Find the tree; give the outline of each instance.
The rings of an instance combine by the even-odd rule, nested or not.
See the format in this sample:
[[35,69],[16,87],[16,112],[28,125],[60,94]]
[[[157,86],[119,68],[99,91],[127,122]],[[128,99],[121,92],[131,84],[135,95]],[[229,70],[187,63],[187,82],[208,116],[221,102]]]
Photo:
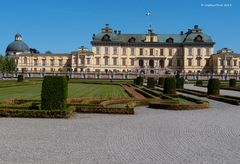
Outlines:
[[15,71],[17,66],[15,62],[14,58],[4,56],[0,56],[0,71],[3,75],[3,77],[5,73],[10,74],[11,74]]

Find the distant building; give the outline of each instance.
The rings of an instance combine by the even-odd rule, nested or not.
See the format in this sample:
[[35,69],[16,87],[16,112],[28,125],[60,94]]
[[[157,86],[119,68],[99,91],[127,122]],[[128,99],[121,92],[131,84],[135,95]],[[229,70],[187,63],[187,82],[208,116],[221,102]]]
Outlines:
[[228,49],[221,49],[217,54],[213,54],[213,47],[215,43],[210,36],[206,34],[196,25],[191,29],[186,32],[181,32],[178,34],[155,34],[150,26],[147,34],[122,34],[121,31],[113,31],[107,23],[100,33],[93,35],[91,43],[92,45],[92,51],[88,51],[85,47],[81,47],[76,51],[69,53],[40,53],[35,49],[29,48],[27,44],[22,41],[22,37],[19,33],[15,35],[15,40],[7,46],[6,55],[15,58],[17,65],[17,70],[20,72],[122,72],[145,73],[160,74],[181,72],[188,73],[215,73],[219,74],[224,72],[233,74],[240,72],[240,56]]
[[106,70],[113,71],[129,71],[133,72],[156,73],[166,70],[171,70],[174,72],[188,72],[186,73],[201,72],[203,73],[212,71],[209,59],[211,54],[213,54],[213,47],[214,43],[210,36],[202,32],[202,30],[196,24],[193,29],[189,29],[186,33],[182,32],[178,34],[155,34],[151,28],[148,29],[148,33],[144,34],[122,34],[121,31],[113,31],[107,23],[106,25],[99,34],[93,35],[92,42],[92,48],[94,55],[93,71],[98,70],[102,71]]
[[236,74],[240,73],[240,54],[234,53],[231,49],[225,48],[222,49],[217,52],[217,53],[212,55],[213,71],[214,73],[219,74],[225,73],[232,74]]

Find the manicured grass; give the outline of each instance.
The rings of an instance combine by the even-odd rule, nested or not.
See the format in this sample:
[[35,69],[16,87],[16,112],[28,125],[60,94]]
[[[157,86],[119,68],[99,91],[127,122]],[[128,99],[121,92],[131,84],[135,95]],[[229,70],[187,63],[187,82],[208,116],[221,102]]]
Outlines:
[[[70,83],[69,86],[68,98],[90,97],[97,97],[106,99],[113,98],[120,98],[129,97],[128,95],[122,87],[118,85],[113,85],[93,84],[72,83]],[[29,85],[17,86],[2,88],[0,88],[0,100],[13,99],[29,99],[31,100],[36,99],[40,100],[41,88],[41,83],[37,83],[34,85]]]

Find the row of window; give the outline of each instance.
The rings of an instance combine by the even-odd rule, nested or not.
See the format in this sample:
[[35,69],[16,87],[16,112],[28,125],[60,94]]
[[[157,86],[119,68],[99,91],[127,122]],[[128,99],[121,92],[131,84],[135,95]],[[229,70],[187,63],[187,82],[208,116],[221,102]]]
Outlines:
[[[226,65],[227,63],[227,66],[231,66],[231,59],[227,59],[226,61],[227,61]],[[233,66],[237,66],[237,60],[233,60]],[[224,60],[220,60],[220,66],[223,66],[224,64]],[[239,65],[240,67],[240,63],[239,61]]]
[[[139,49],[139,54],[140,56],[147,55],[153,56],[156,55],[164,56],[164,50],[163,48],[159,49],[156,49],[154,54],[154,49],[152,48],[149,49],[149,53],[148,54],[148,50],[143,51],[145,50],[142,48]],[[171,49],[168,49],[168,54],[169,56],[176,55],[181,55],[182,53],[182,49],[177,49],[175,54],[173,54],[174,50],[174,49],[169,48]],[[108,47],[104,47],[104,55],[108,55],[110,54],[109,51],[110,48]],[[117,47],[113,47],[113,55],[118,55],[118,49]],[[197,56],[202,56],[202,50],[203,49],[199,48],[197,50]],[[189,48],[188,51],[188,55],[191,56],[193,55],[193,48]],[[122,55],[127,55],[127,48],[122,48]],[[130,48],[130,55],[135,55],[135,48]],[[210,54],[210,49],[208,48],[206,48],[206,55],[209,56]],[[100,47],[96,47],[96,54],[100,54]]]
[[[118,59],[116,58],[112,58],[112,61],[113,65],[117,65],[118,63]],[[109,65],[109,58],[104,58],[104,65]],[[122,61],[121,65],[124,66],[128,65],[126,63],[126,59],[124,58],[120,61]],[[96,59],[96,65],[100,65],[100,58],[96,57],[98,58],[94,58]],[[133,66],[134,66],[134,59],[130,59],[130,65]]]
[[[188,66],[193,66],[192,60],[194,59],[188,59]],[[205,66],[210,66],[210,59],[206,59],[205,58],[206,62]],[[197,66],[201,66],[201,59],[197,59]]]

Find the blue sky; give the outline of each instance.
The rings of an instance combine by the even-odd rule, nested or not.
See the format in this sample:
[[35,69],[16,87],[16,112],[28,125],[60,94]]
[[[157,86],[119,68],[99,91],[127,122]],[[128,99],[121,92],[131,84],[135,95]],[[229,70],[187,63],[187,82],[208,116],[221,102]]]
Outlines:
[[[49,50],[53,52],[66,53],[77,50],[77,48],[83,45],[91,49],[90,42],[93,34],[100,32],[101,28],[107,23],[115,30],[120,30],[124,33],[146,33],[148,25],[152,24],[155,33],[179,33],[193,27],[197,23],[204,31],[212,37],[216,43],[215,47],[215,51],[223,47],[228,47],[235,51],[240,53],[240,46],[239,42],[240,34],[240,1],[236,0],[0,0],[0,20],[1,24],[0,33],[0,54],[5,54],[6,46],[13,40],[16,33],[22,34],[24,40],[29,46],[37,49],[41,52],[45,52]],[[153,14],[148,17],[144,15],[149,9]],[[225,6],[208,6],[218,4]]]

